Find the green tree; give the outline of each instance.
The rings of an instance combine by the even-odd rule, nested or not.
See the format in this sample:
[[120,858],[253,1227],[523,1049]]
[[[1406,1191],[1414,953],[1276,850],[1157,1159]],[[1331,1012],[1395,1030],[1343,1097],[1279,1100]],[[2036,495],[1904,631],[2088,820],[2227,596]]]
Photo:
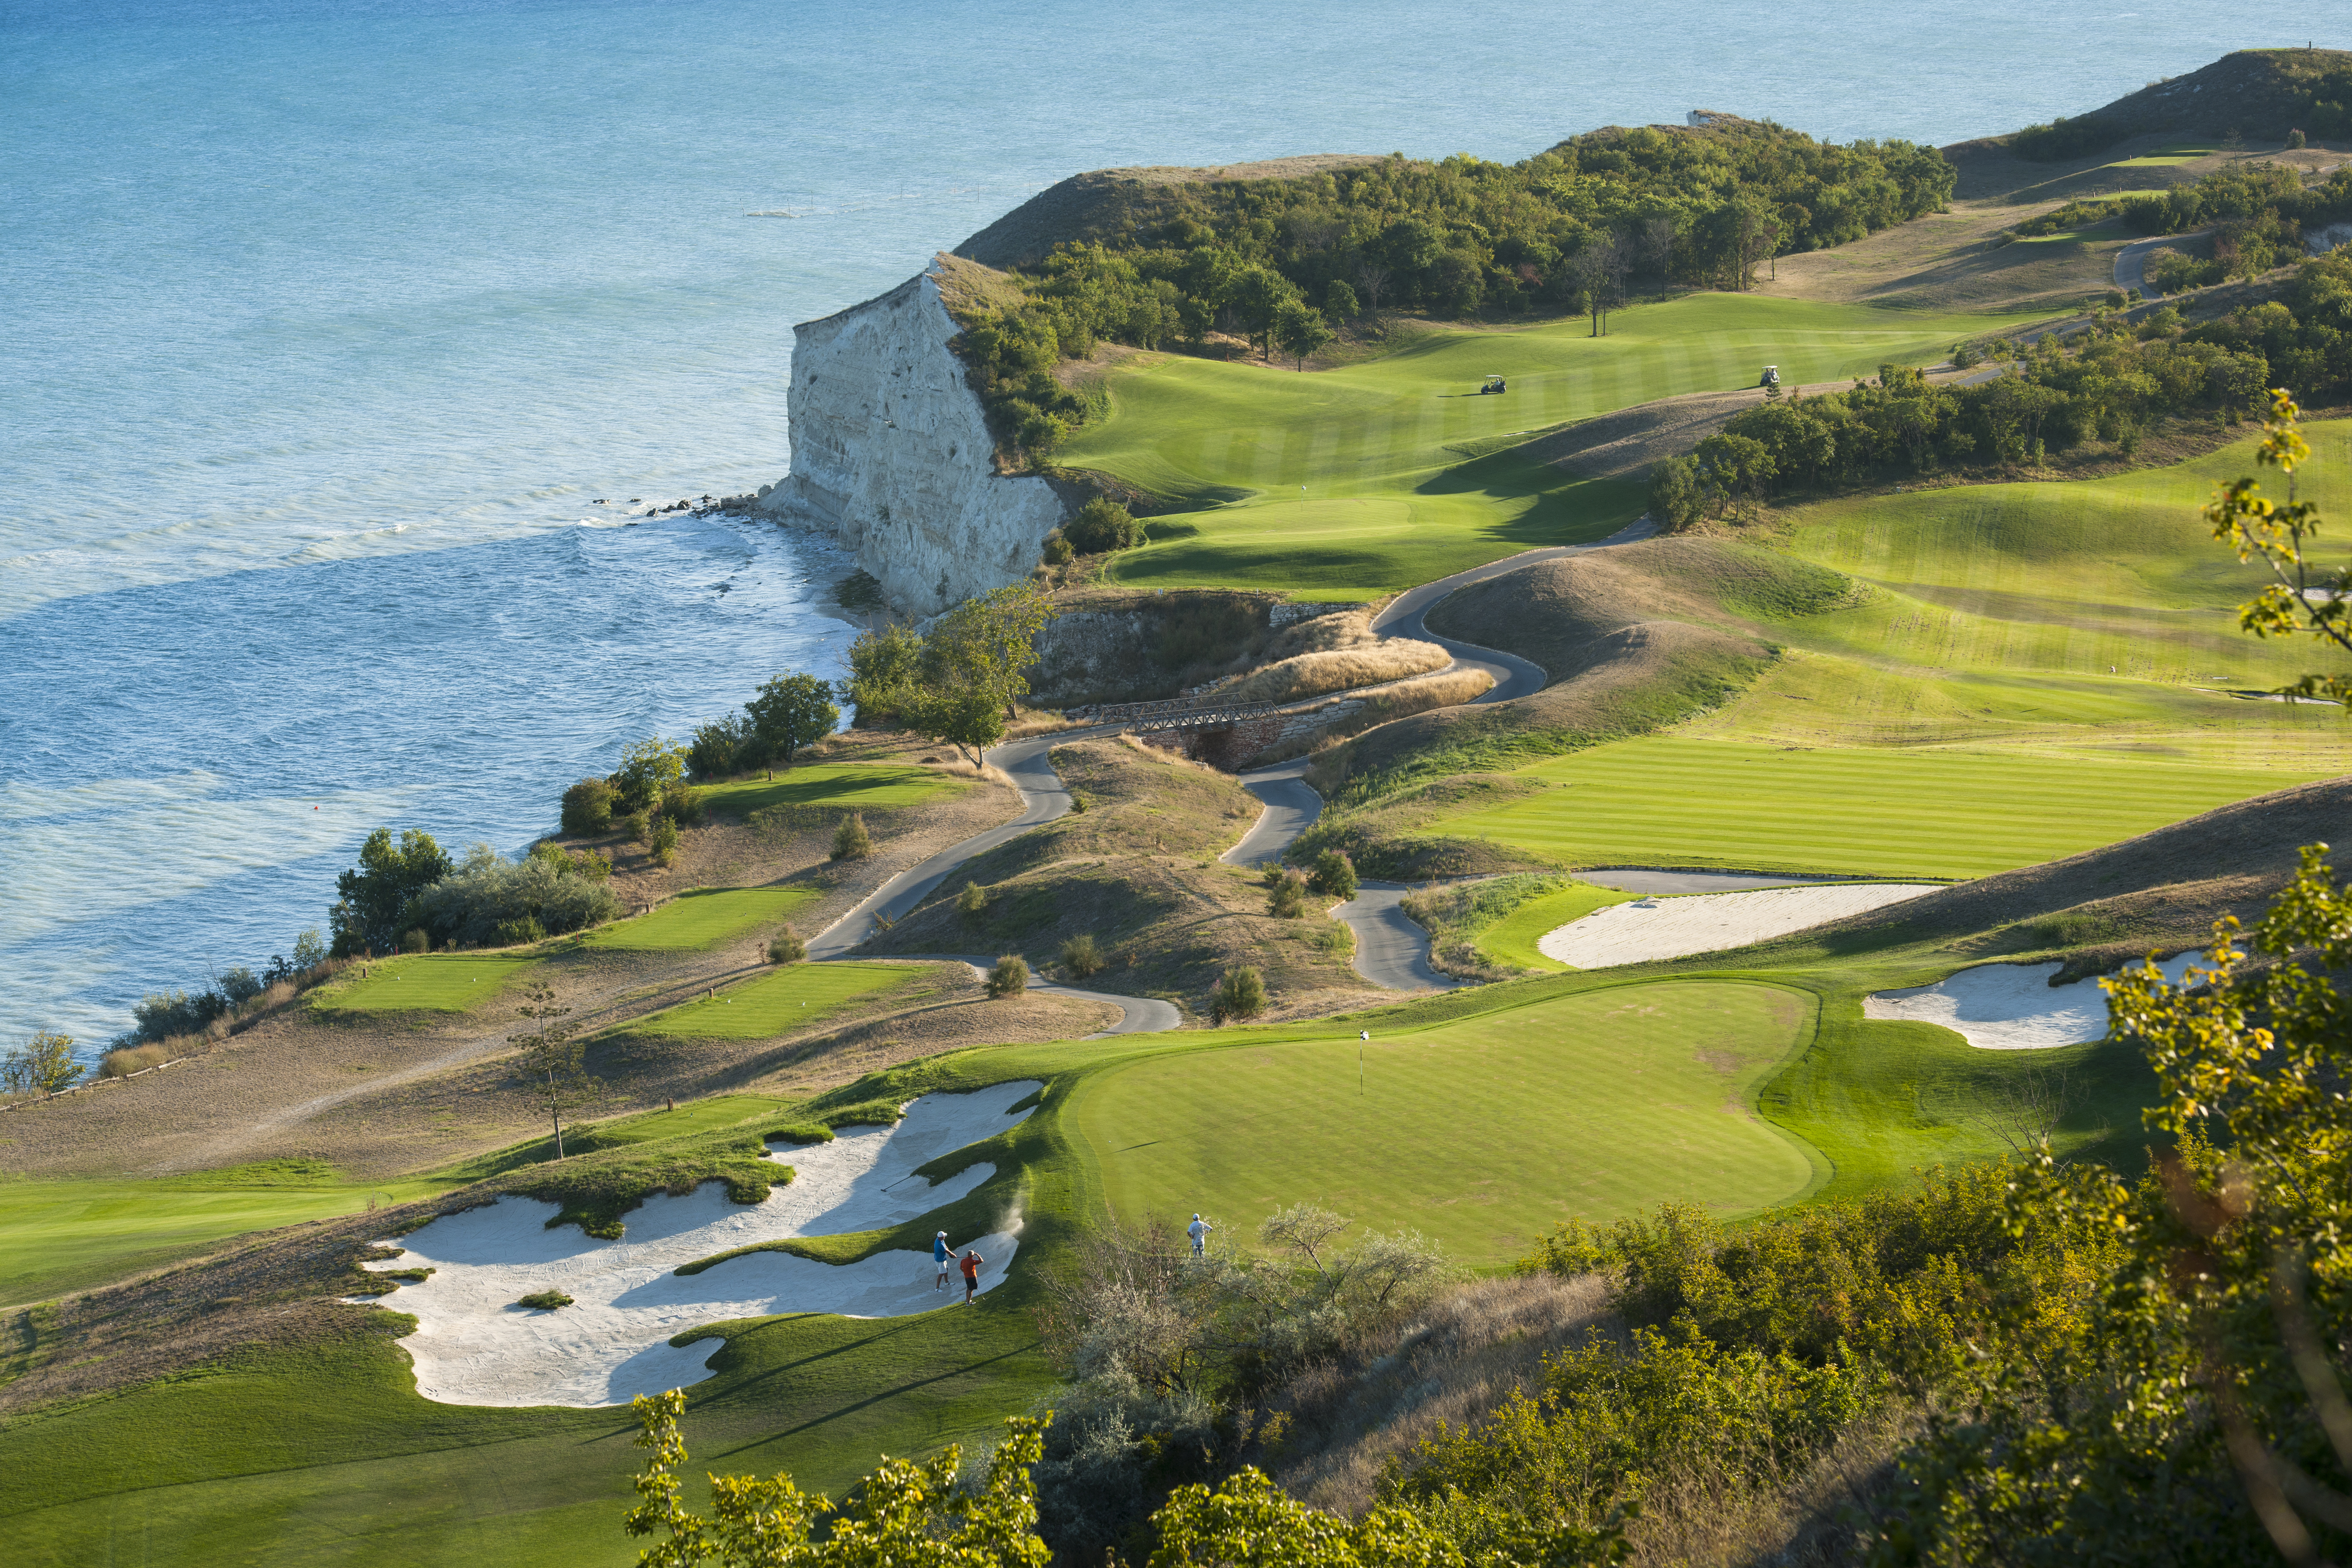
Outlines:
[[23,1046],[10,1048],[0,1059],[0,1090],[14,1095],[37,1093],[52,1094],[68,1087],[81,1076],[82,1068],[72,1057],[73,1039],[69,1035],[44,1030],[33,1033]]
[[671,787],[681,782],[686,766],[683,752],[657,735],[631,745],[624,753],[621,763],[610,779],[614,788],[615,811],[632,814],[652,808]]
[[1686,457],[1664,458],[1654,467],[1649,489],[1649,511],[1652,521],[1664,532],[1682,531],[1696,525],[1705,517],[1705,491],[1696,459]]
[[610,828],[613,816],[613,790],[608,779],[598,777],[583,779],[566,789],[562,800],[561,825],[565,834],[576,837],[591,837],[603,834]]
[[414,829],[404,830],[396,844],[389,828],[380,827],[370,834],[360,850],[357,867],[339,874],[337,884],[339,900],[330,914],[337,954],[347,957],[362,951],[391,952],[404,930],[402,916],[410,900],[451,873],[452,862],[428,832]]
[[842,694],[856,707],[858,720],[895,718],[914,691],[919,669],[924,639],[908,628],[893,625],[863,633],[852,642],[848,657],[852,675]]
[[557,1159],[564,1159],[563,1123],[569,1112],[602,1102],[605,1096],[604,1085],[585,1071],[584,1043],[573,1037],[570,1027],[560,1021],[572,1010],[558,1004],[552,986],[542,984],[527,987],[519,1015],[540,1023],[538,1033],[509,1036],[507,1042],[520,1048],[517,1069],[532,1101],[551,1118]]
[[[2260,465],[2279,469],[2288,479],[2287,499],[2281,504],[2263,496],[2259,480],[2248,476],[2218,489],[2203,514],[2217,538],[2232,547],[2242,562],[2260,562],[2273,578],[2272,585],[2241,608],[2241,628],[2259,637],[2311,637],[2352,655],[2352,570],[2321,568],[2311,557],[2311,543],[2320,527],[2317,503],[2299,500],[2297,472],[2310,458],[2310,447],[2299,430],[2300,408],[2284,388],[2272,391],[2272,410],[2256,458]],[[2307,675],[2284,690],[2287,694],[2352,703],[2352,675]]]
[[1344,851],[1335,848],[1322,850],[1317,857],[1308,881],[1309,889],[1319,895],[1344,901],[1354,899],[1359,891],[1359,879],[1352,863]]
[[1297,289],[1273,268],[1262,266],[1246,267],[1234,279],[1227,301],[1240,321],[1252,343],[1259,347],[1263,358],[1270,359],[1276,325],[1286,305],[1298,302]]
[[829,736],[838,725],[839,711],[834,701],[834,690],[828,683],[804,672],[770,678],[746,705],[754,741],[763,756],[782,755],[783,765],[789,770],[799,749]]
[[1360,314],[1362,308],[1355,289],[1343,279],[1335,278],[1329,280],[1326,289],[1325,313],[1335,325],[1352,319]]
[[752,725],[742,715],[730,714],[697,726],[686,748],[686,764],[688,774],[697,780],[709,781],[724,777],[735,768],[752,737]]
[[941,617],[930,634],[921,640],[919,679],[912,691],[900,700],[902,716],[919,731],[967,752],[977,767],[986,748],[1001,738],[1016,700],[1029,691],[1027,670],[1035,663],[1034,638],[1058,612],[1045,595],[1024,583],[1001,588],[982,598],[967,600]]
[[1088,500],[1064,531],[1072,547],[1080,553],[1092,554],[1109,552],[1130,548],[1139,542],[1139,527],[1127,507],[1108,498],[1097,496]]
[[1296,369],[1303,372],[1305,359],[1334,341],[1336,334],[1322,314],[1297,298],[1285,302],[1278,310],[1273,329],[1275,338],[1286,352],[1294,356]]

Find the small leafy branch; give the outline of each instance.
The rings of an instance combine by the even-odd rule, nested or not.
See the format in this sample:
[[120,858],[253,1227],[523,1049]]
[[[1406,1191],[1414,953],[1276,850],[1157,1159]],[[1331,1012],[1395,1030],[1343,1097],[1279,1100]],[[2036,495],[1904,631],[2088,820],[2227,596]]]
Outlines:
[[[2259,480],[2248,476],[2217,491],[2202,513],[2218,538],[2234,547],[2242,563],[2260,560],[2274,578],[2271,586],[2241,608],[2241,628],[2261,637],[2308,635],[2352,653],[2352,569],[2326,570],[2314,565],[2309,552],[2321,526],[2317,503],[2297,500],[2296,470],[2312,457],[2299,428],[2300,409],[2285,389],[2272,389],[2272,409],[2257,455],[2258,464],[2281,469],[2288,478],[2288,494],[2283,505],[2262,495]],[[2352,674],[2305,675],[2279,694],[2352,703]]]

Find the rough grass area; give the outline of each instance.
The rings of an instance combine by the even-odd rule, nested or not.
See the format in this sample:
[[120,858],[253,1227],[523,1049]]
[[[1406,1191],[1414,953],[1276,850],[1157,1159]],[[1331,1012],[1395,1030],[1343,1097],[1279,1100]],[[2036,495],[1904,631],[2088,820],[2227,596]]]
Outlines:
[[467,1012],[495,999],[519,974],[538,962],[531,956],[482,956],[451,953],[411,955],[381,960],[345,970],[340,977],[310,993],[310,1007],[322,1013]]
[[629,1025],[631,1033],[718,1038],[761,1038],[783,1034],[819,1021],[856,997],[906,984],[922,972],[913,967],[845,963],[803,963],[784,966],[744,984],[657,1013]]
[[2091,849],[2300,779],[2259,773],[2096,756],[2065,757],[1948,751],[1796,751],[1677,735],[1644,738],[1586,751],[1526,770],[1518,776],[1550,786],[1513,804],[1445,818],[1442,832],[1496,840],[1563,865],[1668,865],[1953,879],[1980,876]]
[[[1509,437],[1678,393],[1752,385],[1766,363],[1798,383],[1873,374],[1882,362],[1925,363],[1939,360],[1953,341],[2013,326],[2019,318],[1935,315],[1739,295],[1696,294],[1621,311],[1608,337],[1591,338],[1582,319],[1505,331],[1448,330],[1419,335],[1395,353],[1307,376],[1275,367],[1165,355],[1135,355],[1109,372],[1110,416],[1088,423],[1058,456],[1069,467],[1099,470],[1170,502],[1248,500],[1153,521],[1153,544],[1117,556],[1107,574],[1136,587],[1243,586],[1278,588],[1302,598],[1361,600],[1397,591],[1529,547],[1602,538],[1642,511],[1643,487],[1628,480],[1580,479],[1507,447]],[[1498,397],[1475,395],[1486,374],[1505,374],[1512,390]]]
[[[1340,950],[1320,940],[1325,922],[1268,918],[1265,893],[1255,874],[1216,862],[1257,820],[1262,806],[1230,777],[1150,748],[1110,741],[1087,741],[1055,749],[1053,764],[1087,807],[1032,830],[970,863],[946,880],[927,902],[863,950],[877,952],[1019,952],[1041,972],[1059,975],[1059,947],[1072,935],[1094,935],[1108,966],[1081,983],[1099,991],[1166,996],[1202,1015],[1223,970],[1245,963],[1261,967],[1276,1010],[1308,1005],[1319,998],[1338,1006],[1367,992]],[[978,913],[968,916],[955,907],[967,884],[977,882],[985,899]]]
[[1266,665],[1217,689],[1220,699],[1234,702],[1284,702],[1395,680],[1439,670],[1451,662],[1453,657],[1436,644],[1395,637],[1360,647],[1304,654]]
[[688,890],[647,915],[603,926],[583,939],[585,946],[626,951],[699,951],[787,920],[795,911],[818,900],[819,893],[809,887],[794,886],[732,889],[702,889]]
[[836,763],[806,763],[779,772],[773,779],[753,777],[703,786],[703,797],[708,809],[740,816],[782,805],[879,809],[916,805],[970,787],[969,784],[916,765]]

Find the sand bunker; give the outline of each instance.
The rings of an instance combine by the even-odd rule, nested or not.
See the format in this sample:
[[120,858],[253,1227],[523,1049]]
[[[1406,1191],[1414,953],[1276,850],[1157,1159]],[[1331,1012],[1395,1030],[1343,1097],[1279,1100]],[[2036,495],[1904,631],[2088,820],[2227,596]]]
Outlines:
[[[685,1198],[656,1194],[626,1216],[624,1240],[593,1240],[574,1226],[545,1228],[558,1205],[517,1197],[437,1219],[397,1242],[404,1256],[363,1266],[375,1270],[431,1267],[436,1273],[383,1299],[382,1305],[417,1316],[419,1328],[402,1342],[413,1358],[420,1394],[436,1402],[486,1405],[604,1405],[705,1380],[719,1339],[672,1348],[671,1336],[714,1321],[789,1312],[824,1312],[863,1317],[908,1315],[962,1300],[960,1275],[940,1292],[929,1251],[889,1251],[842,1267],[775,1252],[754,1253],[682,1278],[677,1267],[759,1242],[876,1229],[910,1220],[972,1192],[994,1172],[983,1162],[934,1185],[911,1173],[922,1163],[1019,1124],[1029,1113],[1009,1110],[1041,1086],[1015,1081],[969,1094],[929,1096],[913,1102],[898,1126],[845,1128],[827,1145],[778,1145],[771,1156],[794,1167],[794,1178],[758,1205],[730,1203],[721,1184],[707,1183]],[[1002,1282],[1017,1247],[1017,1217],[992,1235],[950,1238],[982,1254],[982,1289]],[[572,1295],[576,1304],[550,1312],[515,1307],[520,1296],[551,1290]]]
[[1591,969],[1738,948],[1937,890],[1941,884],[1843,883],[1643,900],[1602,909],[1545,934],[1537,944],[1543,955],[1577,968]]
[[[1873,994],[1864,998],[1864,1017],[1933,1023],[1959,1034],[1973,1047],[1998,1050],[2039,1049],[2100,1040],[2108,1033],[2107,999],[2094,977],[2054,987],[2047,983],[2062,965],[2047,963],[2037,964],[1987,964],[1961,970],[1933,985]],[[2191,952],[2159,963],[2168,981],[2178,984],[2189,965],[2203,962],[2201,953]]]

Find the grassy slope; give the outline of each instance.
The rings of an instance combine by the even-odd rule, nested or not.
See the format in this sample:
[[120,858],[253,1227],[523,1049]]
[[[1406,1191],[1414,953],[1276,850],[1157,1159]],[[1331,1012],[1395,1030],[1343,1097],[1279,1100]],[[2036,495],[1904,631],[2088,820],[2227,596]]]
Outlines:
[[[1607,338],[1591,339],[1580,320],[1518,330],[1433,331],[1381,358],[1307,376],[1264,365],[1149,355],[1111,376],[1112,416],[1084,429],[1059,457],[1071,467],[1099,469],[1172,501],[1248,500],[1155,523],[1156,533],[1196,530],[1116,558],[1115,580],[1144,587],[1229,585],[1283,589],[1303,598],[1362,599],[1410,586],[1521,549],[1603,537],[1642,511],[1640,485],[1580,479],[1505,449],[1484,457],[1479,444],[1680,393],[1751,385],[1767,362],[1798,383],[1873,374],[1882,362],[1935,362],[1956,338],[2000,327],[2009,317],[1902,314],[1857,307],[1705,293],[1620,312]],[[1506,374],[1512,390],[1500,397],[1474,395],[1486,373]]]
[[773,779],[753,777],[703,787],[706,807],[731,815],[745,815],[779,805],[824,805],[861,809],[911,805],[971,786],[919,766],[888,764],[814,763],[791,768]]
[[1543,955],[1537,946],[1541,937],[1559,927],[1601,908],[1633,900],[1640,896],[1591,884],[1580,884],[1562,891],[1527,900],[1496,923],[1475,934],[1475,945],[1497,962],[1543,972],[1565,972],[1569,966]]
[[[1858,578],[1869,591],[1825,614],[1788,616],[1747,606],[1789,654],[1743,698],[1665,736],[1623,742],[1525,769],[1518,776],[1582,785],[1496,810],[1453,815],[1434,830],[1483,836],[1589,864],[1612,860],[1955,876],[2031,863],[2181,818],[2224,801],[2343,772],[2352,757],[2336,710],[2237,700],[2219,692],[2276,686],[2320,658],[2310,646],[2264,643],[2238,633],[2234,609],[2260,583],[2210,539],[2196,510],[2215,482],[2252,470],[2248,443],[2179,466],[2082,483],[1964,487],[1826,502],[1795,510],[1790,552]],[[2315,464],[2304,471],[2303,493],[2335,512],[2352,500],[2352,424],[2313,426]],[[1839,830],[1823,833],[1821,815],[1834,801]]]
[[655,910],[650,915],[602,926],[583,939],[585,946],[627,951],[678,951],[709,949],[723,941],[787,919],[795,910],[819,898],[814,889],[792,887],[691,889]]
[[911,966],[828,964],[793,964],[711,997],[694,1000],[631,1024],[631,1033],[720,1038],[758,1038],[780,1034],[816,1021],[860,995],[903,984],[922,972]]
[[537,961],[530,956],[454,954],[415,954],[370,963],[363,976],[345,982],[341,978],[314,993],[310,1005],[322,1012],[467,1011],[498,994],[521,972]]

